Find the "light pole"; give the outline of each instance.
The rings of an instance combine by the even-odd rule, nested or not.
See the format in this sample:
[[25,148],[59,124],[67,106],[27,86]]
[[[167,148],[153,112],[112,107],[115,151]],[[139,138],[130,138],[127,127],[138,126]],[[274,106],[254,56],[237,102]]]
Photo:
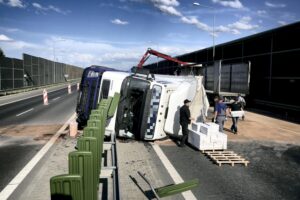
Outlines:
[[54,77],[52,78],[54,78],[53,82],[55,83],[56,79],[55,81],[56,77],[56,68],[55,70],[56,66],[56,50],[55,46],[56,42],[65,41],[67,40],[61,38],[61,39],[54,40],[53,38],[53,65]]
[[214,62],[215,54],[215,8],[213,7],[208,6],[197,3],[199,2],[194,2],[193,5],[198,6],[199,6],[211,9],[213,10],[213,31],[212,35],[213,41],[213,60]]

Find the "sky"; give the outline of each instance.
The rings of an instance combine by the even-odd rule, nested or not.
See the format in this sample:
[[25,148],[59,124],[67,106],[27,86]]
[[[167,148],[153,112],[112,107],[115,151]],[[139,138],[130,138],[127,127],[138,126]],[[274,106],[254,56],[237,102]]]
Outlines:
[[[125,70],[137,65],[142,56],[149,47],[169,55],[174,56],[212,46],[214,37],[215,45],[299,21],[300,0],[294,0],[169,0],[62,0],[0,0],[0,47],[7,57],[22,58],[22,53],[25,53],[82,67],[87,67],[91,65],[100,65]],[[157,57],[152,57],[146,63],[157,62]]]

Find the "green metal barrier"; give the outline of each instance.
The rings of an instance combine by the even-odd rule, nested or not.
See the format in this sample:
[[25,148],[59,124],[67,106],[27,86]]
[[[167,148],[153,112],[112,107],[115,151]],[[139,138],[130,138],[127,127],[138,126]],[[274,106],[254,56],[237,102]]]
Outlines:
[[102,115],[98,114],[91,114],[89,118],[89,120],[100,120],[102,117]]
[[[102,120],[101,123],[101,124],[104,129],[105,130],[107,119],[107,109],[104,107],[100,107],[102,108],[98,108],[97,110],[92,110],[91,114],[92,116],[96,115],[100,115]],[[91,120],[95,120],[95,117],[92,118],[94,119],[90,118]]]
[[102,108],[106,108],[108,110],[110,106],[113,99],[113,97],[108,97],[108,99],[102,99],[98,107],[98,110]]
[[[100,172],[100,155],[99,146],[99,142],[98,142],[96,137],[88,137],[84,136],[84,137],[79,138],[77,143],[79,152],[80,151],[88,151],[92,152],[93,158],[93,163],[95,169],[96,167],[96,174],[99,174]],[[95,182],[97,183],[97,187],[99,183],[99,179],[98,176],[95,176]]]
[[100,115],[102,113],[98,110],[91,110],[91,115]]
[[111,105],[113,98],[114,97],[108,97],[107,102],[107,107],[108,109]]
[[65,175],[61,175],[55,176],[50,179],[50,186],[51,200],[84,200],[83,195],[83,188],[82,177],[79,175],[71,175],[67,174]]
[[88,120],[87,125],[87,127],[98,127],[100,130],[100,134],[102,130],[103,132],[103,124],[102,120]]
[[199,181],[198,179],[194,179],[194,180],[187,181],[179,184],[176,184],[162,187],[155,189],[156,192],[159,197],[161,198],[174,195],[177,194],[190,190],[198,186],[199,185]]
[[100,107],[107,106],[108,102],[108,99],[101,99],[101,100],[97,107],[99,110]]
[[104,117],[100,117],[102,118],[99,120],[89,120],[88,122],[88,126],[86,127],[98,127],[100,131],[99,134],[103,135],[104,138],[106,123],[106,119],[105,121]]
[[103,144],[104,136],[103,131],[102,133],[98,127],[86,127],[85,129],[84,127],[83,133],[84,137],[93,137],[97,138],[98,148],[99,154],[101,158],[101,154],[103,149]]
[[150,187],[155,197],[158,199],[165,197],[170,196],[184,192],[192,189],[198,186],[199,184],[199,180],[197,179],[195,179],[178,184],[174,184],[158,188],[154,189],[154,187],[146,177],[146,174],[144,174],[139,171],[138,172],[138,173],[145,181]]
[[109,118],[113,117],[116,111],[117,107],[119,103],[120,95],[119,93],[115,93],[109,108],[108,113],[108,118]]
[[[77,145],[79,151],[76,151],[69,153],[69,174],[52,177],[50,181],[51,199],[54,200],[68,199],[73,200],[97,200],[98,196],[97,189],[99,185],[99,174],[101,170],[101,164],[105,129],[107,118],[113,117],[118,105],[120,97],[120,93],[115,93],[114,98],[110,97],[107,99],[102,99],[97,109],[91,111],[87,126],[83,131],[83,137],[79,138]],[[157,192],[162,195],[168,195],[175,191],[179,190],[180,188],[168,186],[170,188],[158,188]]]
[[69,153],[69,173],[72,174],[79,174],[82,178],[83,192],[84,200],[97,200],[97,184],[95,181],[95,176],[99,176],[97,175],[95,166],[93,164],[93,157],[92,152],[84,151],[75,151]]

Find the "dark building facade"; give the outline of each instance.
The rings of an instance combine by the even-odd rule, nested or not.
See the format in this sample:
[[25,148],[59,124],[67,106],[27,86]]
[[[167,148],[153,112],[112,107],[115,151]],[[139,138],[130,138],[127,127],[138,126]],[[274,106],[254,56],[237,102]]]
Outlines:
[[[208,48],[182,55],[176,57],[180,60],[202,64],[202,68],[193,69],[195,74],[203,75],[203,69],[211,67],[217,61],[221,60],[223,64],[246,63],[251,63],[250,83],[249,94],[247,95],[248,105],[253,108],[257,108],[279,114],[279,115],[293,120],[300,121],[300,99],[298,98],[300,89],[300,68],[299,64],[300,56],[300,22],[296,22],[288,25],[267,31],[243,38],[215,46],[215,56],[213,59],[213,47]],[[174,63],[167,61],[151,64],[146,66],[151,72],[161,74],[174,74],[178,67]]]

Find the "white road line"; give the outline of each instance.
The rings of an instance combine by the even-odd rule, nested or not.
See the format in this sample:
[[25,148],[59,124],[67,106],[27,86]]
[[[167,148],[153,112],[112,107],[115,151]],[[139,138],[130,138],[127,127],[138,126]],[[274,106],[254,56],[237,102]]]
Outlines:
[[[22,99],[18,99],[13,101],[1,104],[0,105],[1,106],[7,105],[13,103],[28,99],[33,98],[38,96],[42,96],[42,91],[41,94],[36,95],[28,97]],[[63,88],[56,89],[52,91],[48,92],[48,94],[59,90],[65,89],[68,87],[61,87]],[[76,84],[72,85],[71,86],[71,87],[75,85]]]
[[77,113],[73,114],[72,115],[68,120],[58,131],[43,147],[26,165],[1,192],[0,195],[0,199],[3,200],[7,200],[10,196],[15,190],[22,182],[35,166],[43,157],[48,151],[50,149],[57,139],[61,134],[67,127],[71,121],[75,118],[76,114]]
[[[156,153],[167,170],[169,174],[175,183],[176,184],[178,184],[184,182],[184,181],[166,156],[161,149],[158,144],[152,144],[153,148]],[[185,199],[190,200],[198,200],[190,190],[188,191],[182,193],[182,194]]]
[[58,97],[54,99],[52,100],[55,101],[61,98],[62,97]]
[[33,110],[35,109],[33,108],[30,109],[16,115],[16,117],[18,117],[24,114]]

